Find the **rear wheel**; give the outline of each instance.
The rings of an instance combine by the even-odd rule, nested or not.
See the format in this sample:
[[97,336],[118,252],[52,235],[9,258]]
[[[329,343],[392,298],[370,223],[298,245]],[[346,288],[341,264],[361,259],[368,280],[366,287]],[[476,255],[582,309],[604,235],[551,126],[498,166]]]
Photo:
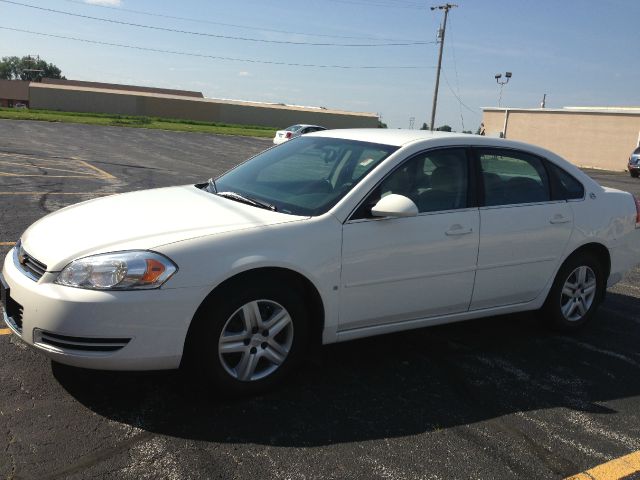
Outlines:
[[568,332],[577,330],[586,324],[593,316],[603,297],[605,286],[605,281],[603,268],[597,258],[591,254],[585,252],[573,256],[566,260],[558,272],[541,313],[552,328]]
[[303,304],[302,295],[294,288],[274,281],[269,284],[258,282],[236,286],[209,298],[196,314],[194,329],[191,334],[193,345],[191,364],[208,383],[217,386],[223,395],[232,396],[257,394],[278,384],[298,363],[308,339],[308,316]]

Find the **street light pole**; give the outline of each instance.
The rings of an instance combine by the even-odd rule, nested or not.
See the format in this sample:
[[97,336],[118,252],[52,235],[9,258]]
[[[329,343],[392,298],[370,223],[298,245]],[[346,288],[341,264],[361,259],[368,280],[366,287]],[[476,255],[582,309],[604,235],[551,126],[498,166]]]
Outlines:
[[495,75],[496,82],[500,85],[499,101],[498,106],[501,107],[501,103],[504,84],[505,86],[509,81],[512,76],[512,72],[506,72],[505,75],[505,80],[501,80],[502,76],[501,72]]
[[446,3],[448,4],[431,7],[432,11],[437,9],[444,10],[444,19],[442,28],[439,29],[438,36],[440,45],[435,86],[433,99],[431,116],[430,129],[432,132],[434,129],[436,110],[440,75],[444,41],[445,39],[446,27],[448,12],[451,8],[457,7],[458,5]]

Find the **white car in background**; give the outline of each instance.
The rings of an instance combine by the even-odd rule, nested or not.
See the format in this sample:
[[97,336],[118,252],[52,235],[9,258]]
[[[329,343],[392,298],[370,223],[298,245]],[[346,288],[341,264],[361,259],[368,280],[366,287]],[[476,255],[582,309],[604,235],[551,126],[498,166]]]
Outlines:
[[298,124],[289,127],[283,130],[277,131],[274,137],[273,142],[275,145],[280,144],[298,136],[319,131],[328,130],[324,127],[315,125]]
[[30,226],[6,257],[0,280],[5,323],[22,340],[58,362],[89,368],[134,370],[178,368],[181,364],[194,365],[202,379],[228,393],[257,393],[281,380],[312,347],[397,331],[522,311],[535,311],[554,328],[566,331],[577,330],[592,318],[607,289],[640,260],[640,203],[631,194],[601,186],[573,165],[545,149],[502,139],[410,130],[361,129],[313,133],[261,153],[209,183],[133,192],[84,202],[50,214]]

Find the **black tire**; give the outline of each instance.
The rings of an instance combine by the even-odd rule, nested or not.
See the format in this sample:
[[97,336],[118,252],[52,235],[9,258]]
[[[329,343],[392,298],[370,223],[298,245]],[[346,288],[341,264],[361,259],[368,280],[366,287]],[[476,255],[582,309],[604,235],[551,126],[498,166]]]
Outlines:
[[[283,381],[299,363],[308,344],[309,334],[309,317],[303,301],[304,296],[297,288],[277,279],[260,279],[242,283],[236,282],[217,292],[213,292],[198,310],[194,318],[187,343],[187,366],[203,386],[214,388],[217,394],[227,397],[249,396],[264,392],[274,387]],[[220,355],[219,344],[223,330],[231,322],[243,321],[244,313],[238,313],[239,309],[253,302],[259,304],[259,309],[275,309],[282,306],[291,319],[292,337],[291,345],[283,362],[271,373],[262,378],[250,380],[239,380],[228,369],[234,354]],[[265,341],[262,346],[251,344],[246,348],[252,347],[256,356],[263,353]],[[265,358],[257,362],[272,363]],[[248,353],[238,353],[238,359]],[[264,333],[257,332],[251,338]]]
[[[539,313],[544,321],[554,330],[564,332],[574,332],[585,326],[593,317],[604,296],[606,280],[603,267],[597,257],[587,252],[580,252],[569,257],[560,268],[557,274],[544,305]],[[579,308],[574,308],[570,320],[563,312],[563,306],[569,308],[564,310],[566,312],[572,308],[570,304],[572,297],[562,292],[568,281],[573,284],[577,274],[580,270],[585,271],[588,279],[591,272],[595,281],[595,289],[591,303],[585,302],[580,292],[587,290],[575,288],[574,293],[583,299],[572,300],[582,305],[584,312]]]
[[640,173],[640,172],[636,171],[630,171],[630,176],[633,178],[638,178],[638,177]]

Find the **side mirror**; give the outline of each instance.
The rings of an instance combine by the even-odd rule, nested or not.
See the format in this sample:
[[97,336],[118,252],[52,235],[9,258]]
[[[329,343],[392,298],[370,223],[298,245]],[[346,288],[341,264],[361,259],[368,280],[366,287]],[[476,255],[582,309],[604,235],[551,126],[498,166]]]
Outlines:
[[373,216],[378,217],[413,217],[418,215],[418,209],[414,202],[406,196],[395,194],[389,194],[378,201],[371,211]]

